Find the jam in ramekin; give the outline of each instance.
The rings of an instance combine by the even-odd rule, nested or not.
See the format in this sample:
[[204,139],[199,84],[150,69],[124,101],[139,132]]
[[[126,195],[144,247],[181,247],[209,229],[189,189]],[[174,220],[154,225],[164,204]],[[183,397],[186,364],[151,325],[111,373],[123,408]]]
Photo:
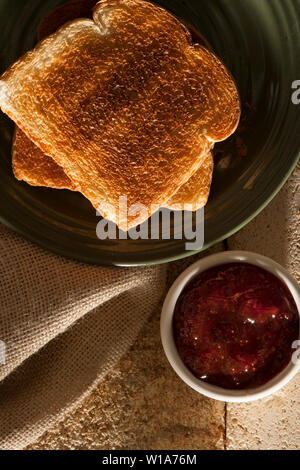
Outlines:
[[197,276],[185,287],[178,300],[175,308],[173,325],[175,343],[182,361],[195,376],[204,381],[226,389],[247,389],[259,387],[278,375],[291,361],[293,342],[299,339],[299,314],[294,299],[286,285],[270,272],[251,264],[235,262],[206,270]]

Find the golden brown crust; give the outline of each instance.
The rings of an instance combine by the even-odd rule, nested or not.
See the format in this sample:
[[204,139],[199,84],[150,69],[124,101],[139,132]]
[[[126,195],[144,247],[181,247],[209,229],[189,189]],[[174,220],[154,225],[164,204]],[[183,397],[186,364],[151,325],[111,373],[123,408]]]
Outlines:
[[[53,159],[45,154],[17,127],[15,133],[15,137],[13,142],[12,155],[13,169],[16,179],[24,181],[33,186],[43,186],[55,189],[67,189],[75,191],[76,187],[63,170]],[[72,0],[53,10],[44,17],[39,26],[38,37],[39,41],[54,33],[58,28],[62,26],[67,22],[80,17],[88,17],[92,18],[92,10],[98,0]]]
[[44,39],[54,33],[57,29],[61,27],[66,23],[72,20],[79,18],[92,18],[92,12],[93,8],[98,2],[98,0],[71,0],[66,3],[52,11],[47,15],[43,18],[39,26],[38,33],[38,37],[39,41]]
[[174,210],[189,210],[196,211],[206,205],[208,200],[213,174],[214,162],[212,152],[208,152],[203,164],[189,180],[186,184],[181,187],[178,191],[168,202],[164,207]]
[[33,186],[44,186],[56,189],[68,189],[76,191],[76,188],[74,184],[68,177],[62,168],[50,157],[46,155],[17,127],[13,143],[13,169],[15,177],[19,180],[25,181]]
[[[202,47],[193,47],[187,30],[178,20],[161,8],[140,0],[108,0],[99,3],[94,11],[94,20],[77,20],[65,26],[52,36],[44,41],[6,72],[0,81],[0,103],[2,108],[42,150],[57,162],[95,207],[118,207],[119,196],[127,195],[129,205],[141,202],[150,210],[151,204],[164,205],[193,174],[201,164],[203,139],[221,140],[229,136],[237,126],[240,105],[237,90],[229,74],[217,58]],[[121,220],[109,214],[107,215],[125,229],[138,221],[134,218]],[[35,119],[28,120],[28,113]]]
[[[75,186],[67,176],[62,168],[58,166],[54,160],[46,155],[34,144],[30,140],[18,127],[13,145],[13,167],[16,178],[34,186],[44,186],[56,189],[65,189],[76,190]],[[92,9],[98,0],[71,0],[48,14],[42,21],[39,27],[38,39],[41,40],[53,33],[67,22],[80,17],[92,17]],[[204,199],[202,195],[206,190],[206,188],[202,190],[203,171],[199,170],[197,173],[199,178],[192,177],[193,181],[191,186],[188,181],[176,194],[176,204],[180,203],[182,205],[190,203],[192,196],[193,198],[193,205],[202,206]],[[205,45],[208,49],[209,47],[204,38],[195,31],[191,30],[193,41]],[[174,207],[174,201],[170,203],[170,208]],[[196,195],[201,197],[199,202]],[[194,200],[198,200],[195,205]]]

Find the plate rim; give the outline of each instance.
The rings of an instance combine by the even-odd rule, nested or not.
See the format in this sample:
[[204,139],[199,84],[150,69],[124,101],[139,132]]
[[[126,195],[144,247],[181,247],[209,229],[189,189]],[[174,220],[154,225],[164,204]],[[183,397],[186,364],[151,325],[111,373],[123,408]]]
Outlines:
[[183,252],[173,256],[168,256],[155,258],[150,261],[133,261],[132,263],[115,261],[111,259],[104,258],[103,260],[97,259],[93,261],[87,256],[80,254],[75,258],[72,254],[60,249],[56,246],[52,246],[50,247],[38,239],[25,232],[20,228],[14,226],[0,214],[0,222],[17,234],[21,236],[26,240],[43,249],[51,253],[76,262],[83,263],[93,266],[112,267],[121,267],[125,268],[162,265],[165,264],[182,259],[188,258],[206,250],[213,246],[226,240],[231,237],[247,225],[265,209],[285,185],[287,181],[292,174],[300,160],[300,149],[298,149],[297,155],[294,159],[289,169],[284,176],[282,180],[266,199],[251,215],[247,217],[237,226],[222,236],[207,243],[205,243],[201,249]]

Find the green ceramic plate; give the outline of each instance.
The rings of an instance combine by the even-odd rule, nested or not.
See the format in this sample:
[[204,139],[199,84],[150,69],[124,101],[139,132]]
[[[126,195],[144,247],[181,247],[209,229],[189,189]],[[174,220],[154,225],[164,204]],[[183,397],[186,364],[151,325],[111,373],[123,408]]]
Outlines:
[[[231,235],[252,219],[272,198],[282,186],[296,164],[300,150],[300,107],[291,103],[292,82],[300,78],[300,0],[160,0],[159,3],[184,19],[207,38],[214,49],[230,69],[237,82],[243,105],[243,119],[239,133],[228,142],[217,146],[215,158],[215,173],[211,195],[205,214],[205,248]],[[163,262],[190,255],[185,249],[185,242],[181,240],[133,240],[99,241],[96,236],[96,225],[99,220],[89,203],[80,195],[65,191],[33,188],[14,179],[11,168],[11,144],[14,124],[5,116],[0,113],[0,213],[1,221],[33,242],[54,252],[82,261],[104,265],[138,265]],[[0,0],[0,72],[4,71],[7,67],[35,44],[37,27],[40,21],[46,13],[64,2],[56,0]]]

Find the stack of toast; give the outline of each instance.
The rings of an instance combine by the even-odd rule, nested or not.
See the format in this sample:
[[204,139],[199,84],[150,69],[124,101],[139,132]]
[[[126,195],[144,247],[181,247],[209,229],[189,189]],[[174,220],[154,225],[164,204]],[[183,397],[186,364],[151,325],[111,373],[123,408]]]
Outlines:
[[[157,208],[164,207],[181,211],[188,206],[194,211],[207,204],[213,172],[212,150],[215,143],[228,137],[236,130],[240,117],[240,100],[234,81],[224,65],[208,48],[192,42],[191,34],[185,25],[170,13],[154,4],[143,0],[73,0],[46,17],[39,28],[39,44],[4,73],[0,80],[0,107],[17,125],[13,149],[13,170],[17,179],[25,181],[31,185],[80,191],[102,215],[125,231],[145,221]],[[127,211],[120,210],[120,197],[127,197]]]

